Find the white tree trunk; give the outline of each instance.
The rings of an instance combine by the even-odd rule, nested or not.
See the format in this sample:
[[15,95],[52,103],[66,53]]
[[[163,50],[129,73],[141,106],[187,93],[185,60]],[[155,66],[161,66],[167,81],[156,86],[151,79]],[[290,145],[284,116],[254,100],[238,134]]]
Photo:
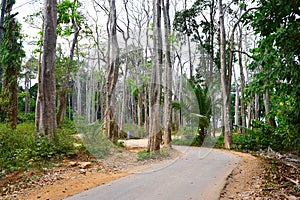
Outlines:
[[171,28],[170,29],[169,8],[169,0],[165,0],[163,4],[164,24],[164,28],[165,32],[164,36],[165,48],[166,49],[165,56],[166,60],[165,61],[165,83],[164,92],[165,90],[164,99],[164,146],[169,147],[171,146],[171,137],[172,117],[172,71],[171,54],[171,50],[169,40],[169,36]]
[[228,84],[228,76],[227,72],[229,71],[226,66],[226,37],[224,21],[224,17],[222,0],[219,0],[219,16],[220,36],[220,52],[221,72],[221,82],[223,98],[223,102],[224,130],[224,138],[225,148],[230,149],[230,148],[232,141],[231,119],[230,114],[230,92]]
[[161,137],[161,88],[162,84],[161,80],[162,66],[162,44],[161,21],[161,0],[153,0],[153,21],[154,25],[153,36],[153,57],[152,78],[150,88],[150,105],[149,114],[150,118],[149,129],[150,130],[149,135],[148,149],[150,152],[159,151],[162,138]]

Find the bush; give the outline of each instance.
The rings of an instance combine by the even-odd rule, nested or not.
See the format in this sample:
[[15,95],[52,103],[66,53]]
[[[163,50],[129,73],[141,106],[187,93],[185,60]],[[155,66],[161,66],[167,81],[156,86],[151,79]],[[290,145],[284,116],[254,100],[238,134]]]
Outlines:
[[0,126],[0,170],[16,170],[20,167],[26,169],[31,167],[40,166],[44,162],[51,160],[61,159],[61,158],[74,155],[77,151],[74,145],[75,138],[71,136],[64,131],[58,130],[57,137],[55,141],[49,141],[44,138],[40,138],[36,139],[33,134],[34,127],[32,123],[19,124],[16,130],[12,130],[3,125]]
[[106,137],[105,133],[103,133],[101,126],[100,127],[97,125],[92,126],[86,127],[86,131],[84,135],[83,136],[82,140],[85,147],[94,157],[98,158],[102,158],[107,157],[110,153],[111,150],[115,147],[113,143]]
[[[269,147],[278,152],[284,153],[287,152],[294,152],[300,154],[300,140],[299,138],[288,144],[287,143],[287,139],[284,134],[280,134],[276,132],[270,133],[269,129],[268,128],[270,127],[261,127],[260,129],[256,128],[255,131],[249,131],[248,129],[248,134],[234,134],[232,138],[233,142],[232,149],[239,150],[237,151],[246,150],[254,151],[265,150],[269,148]],[[216,147],[223,148],[224,146],[223,144],[224,138],[223,136],[219,136],[218,141]]]
[[33,122],[35,119],[35,113],[30,113],[26,114],[22,112],[18,114],[18,121],[19,123],[28,122]]

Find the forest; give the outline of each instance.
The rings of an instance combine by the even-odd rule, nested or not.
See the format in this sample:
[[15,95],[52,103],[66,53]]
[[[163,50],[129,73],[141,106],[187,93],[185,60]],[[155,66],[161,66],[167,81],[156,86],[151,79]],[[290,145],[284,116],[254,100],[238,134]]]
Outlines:
[[[300,0],[280,0],[147,0],[143,1],[123,0],[65,0],[25,1],[16,7],[16,0],[1,0],[0,40],[0,75],[1,79],[0,112],[1,119],[0,130],[0,170],[9,170],[16,171],[21,168],[35,167],[48,160],[68,157],[87,150],[96,157],[105,156],[112,144],[123,146],[119,139],[140,138],[148,138],[147,152],[151,154],[178,144],[256,151],[270,149],[283,153],[300,154],[300,29]],[[27,7],[26,17],[20,17]]]

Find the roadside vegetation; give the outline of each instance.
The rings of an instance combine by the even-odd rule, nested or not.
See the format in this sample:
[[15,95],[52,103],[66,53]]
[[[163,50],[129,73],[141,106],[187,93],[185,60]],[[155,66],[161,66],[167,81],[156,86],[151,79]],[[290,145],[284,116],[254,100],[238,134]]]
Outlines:
[[74,146],[74,143],[78,142],[75,137],[71,136],[74,134],[74,129],[67,127],[62,127],[57,130],[57,136],[56,140],[50,141],[46,138],[40,138],[40,136],[35,137],[34,130],[34,122],[25,122],[18,125],[16,129],[9,129],[6,125],[2,124],[0,126],[0,170],[2,171],[2,175],[5,175],[7,171],[19,171],[21,167],[24,171],[28,169],[33,168],[41,169],[46,166],[52,165],[57,162],[58,162],[67,157],[71,157],[77,154],[81,149]]

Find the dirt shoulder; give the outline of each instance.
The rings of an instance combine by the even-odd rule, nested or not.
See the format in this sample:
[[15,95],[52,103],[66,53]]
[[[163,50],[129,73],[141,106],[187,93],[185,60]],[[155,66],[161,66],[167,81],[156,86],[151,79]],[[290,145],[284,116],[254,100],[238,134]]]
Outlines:
[[261,176],[266,168],[266,165],[261,158],[255,157],[250,154],[231,151],[234,154],[240,156],[240,161],[237,167],[233,171],[229,177],[228,176],[227,182],[221,194],[220,199],[223,200],[234,199],[238,200],[238,199],[242,200],[247,199],[255,199],[256,195],[256,190],[259,190],[260,185],[262,185],[262,180]]
[[227,182],[220,196],[220,200],[226,200],[230,199],[239,200],[253,199],[257,200],[262,199],[269,199],[296,200],[300,199],[300,187],[299,183],[300,177],[300,163],[291,163],[283,161],[279,159],[259,157],[253,156],[247,153],[230,152],[237,155],[240,157],[240,161],[239,165],[235,168],[229,177],[228,176]]
[[57,167],[50,169],[44,169],[41,171],[35,171],[23,172],[19,174],[13,174],[1,182],[3,194],[0,199],[29,200],[42,199],[57,200],[65,198],[84,191],[102,184],[107,183],[148,167],[159,162],[169,159],[174,159],[182,154],[175,150],[170,150],[169,155],[171,156],[157,159],[151,159],[142,161],[138,161],[136,157],[136,152],[143,150],[143,147],[132,147],[128,148],[114,150],[109,157],[102,159],[91,159],[87,157],[74,160],[66,160],[63,162],[61,167]]

